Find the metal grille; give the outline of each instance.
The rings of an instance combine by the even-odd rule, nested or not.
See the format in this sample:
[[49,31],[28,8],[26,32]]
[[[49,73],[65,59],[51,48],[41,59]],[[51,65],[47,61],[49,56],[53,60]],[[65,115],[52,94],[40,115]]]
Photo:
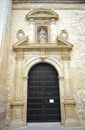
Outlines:
[[58,74],[54,68],[51,65],[47,64],[42,63],[38,64],[32,68],[29,74],[28,86],[28,90],[27,105],[27,122],[56,122],[54,121],[59,122],[61,121],[60,110],[60,104],[59,87]]

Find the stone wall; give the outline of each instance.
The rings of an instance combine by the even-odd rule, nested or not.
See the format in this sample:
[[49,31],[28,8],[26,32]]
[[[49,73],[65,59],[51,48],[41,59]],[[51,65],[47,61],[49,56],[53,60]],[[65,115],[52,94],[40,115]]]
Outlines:
[[6,119],[5,121],[6,115],[6,104],[7,98],[6,100],[7,96],[7,93],[3,85],[1,83],[0,86],[0,128],[4,126]]
[[81,124],[84,125],[85,125],[85,90],[77,90],[79,91],[75,92],[75,96],[77,104],[76,107],[77,112],[78,116],[79,119]]
[[[56,12],[59,16],[59,20],[56,23],[56,28],[57,32],[56,33],[56,38],[61,31],[62,30],[66,30],[68,33],[68,40],[72,45],[73,43],[73,49],[71,53],[70,66],[71,64],[71,74],[70,72],[72,82],[71,86],[68,87],[72,87],[73,91],[73,95],[75,99],[77,104],[76,109],[79,120],[81,124],[81,125],[85,125],[85,113],[84,111],[85,107],[85,103],[84,99],[85,95],[85,43],[84,45],[85,39],[85,27],[84,29],[85,21],[85,8],[78,9],[74,8],[74,5],[73,5],[71,10],[71,7],[66,9],[65,8],[53,9],[53,7],[49,5],[49,8]],[[18,10],[18,7],[17,9],[13,9],[12,16],[11,33],[11,38],[9,48],[8,68],[7,83],[9,91],[9,96],[11,100],[12,101],[14,97],[15,83],[15,75],[16,77],[15,71],[15,67],[16,63],[15,58],[15,52],[13,52],[12,47],[12,45],[18,41],[16,37],[16,34],[18,30],[22,29],[25,33],[25,35],[29,37],[28,34],[28,30],[29,30],[28,26],[28,22],[26,21],[25,16],[32,8],[34,9],[36,7],[30,6],[28,10],[22,9]],[[37,5],[37,7],[43,7],[38,5]],[[31,58],[33,55],[32,54],[31,52]],[[35,52],[35,56],[37,55]],[[12,90],[12,94],[11,92]],[[46,8],[46,5],[45,6]],[[83,6],[84,8],[84,5]]]
[[11,18],[10,20],[11,12],[10,14],[11,10],[11,0],[1,0],[0,3],[0,19],[1,17],[0,24],[0,128],[4,126],[6,119],[5,121],[6,117],[6,107],[8,94],[7,93],[7,85],[6,81],[7,71],[7,64],[8,60],[7,62],[8,56],[8,47],[10,36],[10,24]]

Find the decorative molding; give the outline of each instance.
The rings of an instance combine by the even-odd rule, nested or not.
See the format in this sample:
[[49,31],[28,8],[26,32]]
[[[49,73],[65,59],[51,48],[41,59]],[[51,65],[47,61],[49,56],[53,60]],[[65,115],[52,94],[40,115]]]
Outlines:
[[70,53],[68,52],[62,52],[62,57],[61,55],[62,60],[70,60]]
[[36,50],[34,49],[41,50],[43,49],[50,50],[65,51],[71,51],[73,47],[73,45],[65,40],[60,38],[61,37],[57,37],[57,41],[56,44],[52,43],[48,43],[42,44],[33,43],[29,44],[27,39],[29,39],[27,37],[22,40],[18,42],[13,45],[13,50],[15,51],[19,51],[24,52],[22,51]]
[[23,1],[19,0],[13,0],[14,5],[15,4],[20,3],[42,3],[40,4],[44,3],[48,3],[48,2],[52,4],[53,3],[58,3],[56,4],[61,3],[65,4],[70,3],[68,4],[74,3],[72,4],[81,3],[85,3],[85,1],[83,0],[49,0],[51,1],[45,0],[40,1],[42,0],[21,0]]
[[63,81],[64,79],[64,77],[59,77],[59,80]]
[[59,33],[59,37],[61,37],[63,39],[67,40],[68,38],[68,34],[66,30],[61,30],[60,35]]
[[20,100],[15,101],[11,102],[11,106],[23,106],[24,104],[24,102]]
[[58,14],[57,14],[52,10],[47,9],[43,8],[39,8],[41,9],[35,9],[31,11],[25,16],[27,20],[32,19],[36,19],[34,20],[39,19],[37,20],[42,19],[44,20],[49,19],[56,19],[56,21],[59,17]]
[[76,101],[73,99],[65,99],[64,102],[65,105],[72,105],[70,104],[76,105]]
[[22,40],[25,36],[25,35],[24,31],[20,29],[19,31],[18,29],[16,36],[18,40]]
[[24,54],[23,51],[18,51],[16,54],[16,59],[18,60],[22,60],[24,58]]
[[23,76],[22,78],[25,82],[29,77]]
[[58,45],[63,45],[61,46],[65,45],[68,46],[72,48],[74,46],[66,40],[61,38],[59,35],[57,38],[57,41]]
[[46,57],[46,53],[45,50],[41,50],[41,58],[43,61]]
[[[52,9],[53,7],[53,10],[85,10],[85,4],[51,4],[47,3],[49,4],[44,4],[44,8]],[[29,3],[29,7],[27,3],[22,3],[24,4],[13,4],[13,5],[12,9],[15,10],[26,10],[37,9],[37,4],[36,3],[32,4]],[[38,4],[38,7],[42,8],[43,6],[43,4]]]
[[18,46],[13,48],[14,51],[18,51],[21,50],[26,51],[38,49],[37,50],[47,49],[45,50],[51,50],[64,51],[70,51],[72,48],[68,46],[59,46],[56,44],[51,43],[53,44],[50,43],[48,44],[49,43],[45,44],[40,45],[42,44],[37,44],[33,43],[35,44],[30,44],[27,46]]

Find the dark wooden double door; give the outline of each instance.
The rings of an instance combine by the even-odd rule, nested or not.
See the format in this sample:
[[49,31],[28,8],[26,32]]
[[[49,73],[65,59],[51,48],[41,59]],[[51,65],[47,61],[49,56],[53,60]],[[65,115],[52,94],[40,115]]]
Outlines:
[[29,77],[28,80],[28,85],[27,108],[27,122],[59,122],[61,121],[60,108],[60,102],[59,89],[59,85],[58,74],[54,68],[50,65],[45,63],[41,63],[36,65],[30,70],[28,77]]

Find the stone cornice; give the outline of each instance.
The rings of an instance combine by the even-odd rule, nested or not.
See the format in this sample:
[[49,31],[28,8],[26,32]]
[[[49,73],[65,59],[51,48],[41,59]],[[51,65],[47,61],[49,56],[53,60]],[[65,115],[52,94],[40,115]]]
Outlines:
[[64,100],[64,104],[67,105],[75,105],[76,103],[74,99],[73,99],[68,98]]
[[22,47],[18,46],[13,48],[14,51],[22,51],[20,50],[25,51],[38,49],[39,50],[45,49],[52,50],[53,49],[54,50],[61,51],[65,50],[63,51],[70,51],[72,48],[68,46],[57,46],[57,44],[52,44],[54,43],[50,44],[52,43],[46,44],[41,44],[43,45],[39,44],[34,43],[30,44],[27,46],[20,46]]
[[46,4],[46,3],[41,4],[39,3],[35,4],[37,3],[31,4],[29,2],[29,7],[27,3],[21,3],[23,4],[16,3],[18,4],[13,4],[13,5],[12,9],[15,10],[28,10],[40,8],[44,8],[43,7],[48,9],[59,10],[85,10],[85,4],[48,4],[50,3]]
[[50,50],[63,51],[71,51],[73,46],[72,44],[65,40],[60,38],[61,37],[57,37],[57,39],[56,43],[44,43],[46,44],[40,43],[42,44],[36,43],[29,43],[28,41],[28,37],[25,37],[25,38],[20,41],[19,41],[13,45],[13,50],[17,52],[22,52],[32,50],[37,50],[35,49],[39,50],[43,50],[42,49],[46,50]]
[[53,3],[64,3],[65,4],[70,3],[68,4],[73,3],[73,4],[80,3],[85,3],[85,0],[49,0],[51,1],[45,0],[40,1],[42,0],[13,0],[13,3],[48,3],[48,2],[52,4]]
[[18,106],[16,105],[20,106],[23,106],[24,104],[25,103],[21,100],[16,100],[12,102],[11,103],[12,106]]

